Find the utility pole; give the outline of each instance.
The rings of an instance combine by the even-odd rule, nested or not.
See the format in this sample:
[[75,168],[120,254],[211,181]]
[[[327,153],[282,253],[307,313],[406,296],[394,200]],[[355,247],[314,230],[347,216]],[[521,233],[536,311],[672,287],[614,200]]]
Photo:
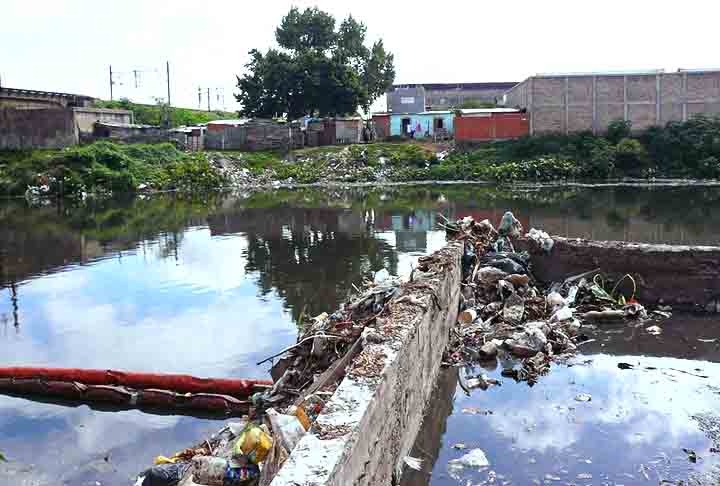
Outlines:
[[110,90],[110,101],[113,101],[113,78],[112,67],[110,64],[109,68],[109,72]]
[[212,111],[211,110],[210,106],[210,88],[207,88],[207,96],[208,108],[208,112]]
[[171,106],[170,87],[170,72],[169,61],[166,61],[167,81],[167,102],[169,108]]
[[201,109],[202,101],[202,90],[200,86],[198,86],[198,109]]

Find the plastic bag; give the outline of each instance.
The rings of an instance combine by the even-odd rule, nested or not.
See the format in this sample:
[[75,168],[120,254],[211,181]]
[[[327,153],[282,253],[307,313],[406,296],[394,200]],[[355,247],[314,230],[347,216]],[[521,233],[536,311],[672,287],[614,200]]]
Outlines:
[[191,467],[191,463],[177,463],[175,464],[163,464],[154,466],[144,471],[139,475],[138,480],[135,484],[139,486],[175,486],[182,479],[186,472]]
[[292,451],[297,443],[302,438],[306,431],[301,422],[297,416],[281,414],[273,409],[268,409],[266,412],[272,425],[273,432],[279,434],[282,445],[288,452]]
[[238,438],[233,449],[234,456],[245,456],[250,463],[259,464],[263,462],[270,450],[273,444],[272,438],[260,427],[254,424],[249,424]]

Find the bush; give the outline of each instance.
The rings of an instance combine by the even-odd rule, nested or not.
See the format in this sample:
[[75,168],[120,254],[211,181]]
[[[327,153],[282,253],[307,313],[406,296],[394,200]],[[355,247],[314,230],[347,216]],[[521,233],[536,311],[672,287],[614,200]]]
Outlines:
[[613,144],[618,144],[622,139],[630,137],[632,124],[630,121],[620,120],[614,120],[609,123],[606,135],[606,138]]
[[615,165],[621,172],[630,175],[641,175],[650,167],[650,162],[646,150],[638,140],[629,138],[624,138],[617,144],[615,152]]

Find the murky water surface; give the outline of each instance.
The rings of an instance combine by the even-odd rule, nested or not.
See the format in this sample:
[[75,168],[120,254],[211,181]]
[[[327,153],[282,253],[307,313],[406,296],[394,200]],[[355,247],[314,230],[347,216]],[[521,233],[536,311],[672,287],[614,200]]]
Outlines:
[[[466,215],[498,221],[504,211],[511,208],[526,227],[542,227],[550,233],[593,238],[693,244],[720,243],[720,190],[707,188],[671,189],[548,189],[512,193],[473,185],[339,190],[318,189],[215,196],[192,200],[169,196],[71,206],[28,207],[21,201],[0,202],[0,365],[113,368],[138,371],[178,372],[217,377],[266,377],[267,368],[254,363],[295,342],[297,317],[334,309],[363,277],[384,267],[394,274],[408,274],[417,257],[444,245],[444,232],[434,229],[440,212],[450,219]],[[658,336],[644,336],[624,327],[599,334],[572,366],[559,365],[533,388],[503,379],[503,386],[467,397],[456,391],[455,377],[447,373],[438,386],[438,397],[418,443],[426,452],[425,471],[408,484],[532,483],[631,484],[681,478],[710,472],[716,464],[717,416],[720,400],[717,340],[718,324],[714,319],[677,318]],[[172,454],[222,426],[222,421],[133,411],[114,412],[0,396],[0,450],[10,461],[0,464],[0,484],[67,485],[124,485],[157,454]],[[474,447],[482,447],[492,465],[482,470],[447,470],[447,462]],[[681,448],[693,449],[700,459],[692,464]],[[593,395],[591,402],[576,402],[579,392]],[[632,370],[619,370],[619,361],[636,365]],[[451,447],[458,441],[467,444],[464,452]]]

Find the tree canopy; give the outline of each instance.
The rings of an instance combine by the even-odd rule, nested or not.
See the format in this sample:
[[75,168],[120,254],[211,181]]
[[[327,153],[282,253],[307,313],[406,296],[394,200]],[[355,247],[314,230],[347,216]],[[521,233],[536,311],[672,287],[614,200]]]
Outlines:
[[266,54],[254,49],[249,52],[250,60],[245,66],[246,74],[237,77],[238,93],[235,98],[242,104],[241,115],[267,118],[285,114],[292,119],[307,115],[331,116],[355,113],[358,107],[368,112],[371,103],[391,86],[395,76],[393,55],[385,50],[382,40],[378,40],[369,49],[365,44],[367,27],[350,16],[343,20],[337,29],[335,17],[316,8],[308,8],[303,11],[294,6],[282,20],[275,33],[278,49],[269,49]]

